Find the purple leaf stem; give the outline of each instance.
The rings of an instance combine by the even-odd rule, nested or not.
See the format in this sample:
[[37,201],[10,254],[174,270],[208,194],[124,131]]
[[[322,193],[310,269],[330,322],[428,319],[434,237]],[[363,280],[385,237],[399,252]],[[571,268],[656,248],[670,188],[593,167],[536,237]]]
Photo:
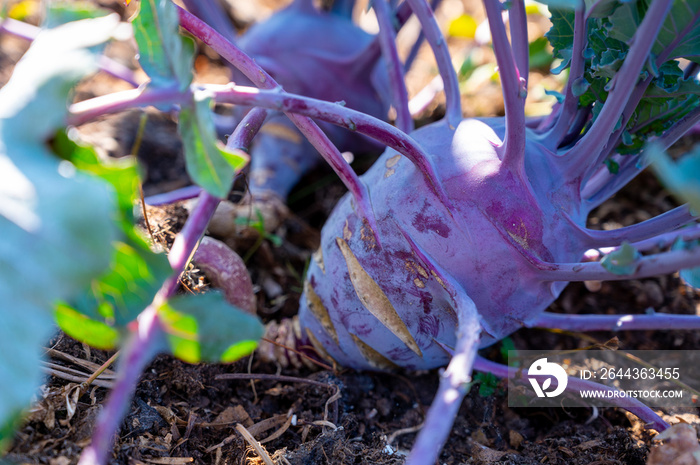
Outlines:
[[526,326],[531,327],[557,329],[569,331],[587,332],[592,331],[648,330],[700,330],[700,316],[694,315],[682,315],[661,313],[616,315],[584,315],[558,314],[545,312]]
[[[135,87],[139,87],[139,83],[133,71],[122,64],[109,57],[102,55],[99,59],[98,65],[100,69],[106,73],[124,81]],[[0,32],[6,32],[15,36],[29,41],[33,41],[42,29],[33,25],[20,21],[15,20],[11,18],[5,18],[0,21]]]
[[[647,424],[647,427],[652,428],[660,432],[668,428],[670,426],[648,407],[633,397],[619,398],[617,407],[622,408],[635,415]],[[489,373],[501,378],[515,378],[519,376],[519,369],[515,367],[510,367],[490,361],[478,355],[474,361],[474,370]],[[567,391],[583,390],[596,391],[609,391],[617,389],[593,382],[573,377],[568,377]]]
[[525,125],[524,106],[527,90],[524,79],[519,74],[502,18],[502,7],[499,0],[483,0],[486,11],[498,67],[501,78],[501,84],[504,98],[506,118],[506,132],[503,145],[499,149],[499,154],[505,165],[520,175],[524,174],[524,162],[526,126]]
[[[407,72],[412,66],[426,37],[421,29],[409,53],[406,58],[404,65],[404,71]],[[431,9],[435,12],[439,7],[442,1],[443,0],[433,0],[431,4]],[[400,10],[403,5],[407,5],[407,3],[403,3],[399,7]],[[397,18],[398,16],[398,10],[397,12]]]
[[626,105],[635,88],[631,83],[637,83],[641,71],[645,65],[653,45],[666,17],[672,6],[674,0],[659,0],[652,2],[633,38],[633,43],[620,69],[614,78],[613,86],[600,113],[591,128],[566,155],[566,162],[569,169],[568,177],[572,178],[583,176],[592,166],[592,162],[600,157],[604,152],[612,128],[616,127]]
[[230,42],[234,42],[237,33],[232,24],[228,19],[228,15],[221,6],[218,0],[183,0],[183,3],[190,12],[210,25]]
[[186,187],[180,188],[172,191],[145,197],[144,201],[147,205],[156,206],[171,204],[177,202],[190,199],[198,196],[202,193],[202,188],[196,185],[191,185]]
[[[175,239],[169,258],[174,273],[163,284],[152,304],[138,316],[138,329],[125,346],[119,376],[102,412],[96,423],[92,443],[82,453],[79,465],[104,465],[107,461],[108,452],[111,448],[112,438],[117,432],[141,374],[151,359],[164,347],[164,332],[157,313],[160,304],[175,294],[178,287],[178,279],[195,248],[219,202],[216,198],[203,191],[200,197],[200,201],[188,218],[184,228]],[[244,149],[248,147],[252,139],[264,122],[267,110],[253,109],[244,118],[229,139],[229,146]]]
[[527,25],[527,17],[525,9],[524,0],[514,0],[509,11],[509,23],[511,35],[513,52],[519,75],[524,81],[525,88],[527,89],[529,70],[529,43]]
[[[218,103],[231,103],[244,106],[256,106],[300,114],[332,123],[368,136],[383,144],[393,148],[408,158],[420,171],[444,204],[448,207],[451,203],[442,187],[435,182],[438,178],[432,161],[418,144],[408,135],[389,124],[373,117],[337,104],[281,92],[276,89],[272,91],[228,84],[197,86],[193,89],[207,89]],[[74,104],[70,108],[69,124],[78,125],[105,114],[121,111],[136,106],[144,106],[172,101],[183,97],[168,89],[147,89],[143,92],[134,90],[117,92],[104,97],[98,97]]]
[[107,463],[109,454],[111,455],[113,437],[116,433],[123,418],[131,404],[130,400],[134,393],[138,381],[143,371],[155,355],[165,347],[164,331],[158,315],[156,306],[150,305],[138,316],[138,330],[132,333],[131,338],[126,344],[120,359],[119,375],[104,407],[98,417],[93,431],[91,444],[84,449],[79,460],[79,465],[101,465]]
[[458,313],[457,343],[450,362],[440,377],[440,384],[434,400],[428,412],[422,428],[414,444],[405,465],[419,465],[436,463],[443,446],[449,435],[463,398],[469,389],[469,384],[471,380],[472,366],[477,350],[481,328],[476,307],[472,301],[467,298],[469,305],[465,308],[459,307],[455,309]]
[[181,92],[177,87],[167,88],[149,89],[147,86],[136,89],[116,92],[72,104],[69,109],[70,113],[66,124],[73,125],[80,125],[106,114],[115,113],[134,108],[163,104],[177,104],[191,100],[190,94]]
[[[616,193],[625,186],[644,169],[648,166],[648,162],[643,156],[643,151],[637,156],[627,156],[623,161],[617,174],[611,174],[605,165],[600,167],[599,178],[597,173],[587,182],[582,193],[582,198],[587,198],[590,205],[594,207],[599,205]],[[686,134],[692,131],[700,122],[700,107],[693,110],[676,122],[659,137],[650,138],[649,142],[653,142],[665,150],[671,146]]]
[[657,241],[657,236],[674,230],[690,223],[697,219],[690,211],[687,206],[680,206],[666,212],[650,219],[636,224],[611,230],[598,230],[584,229],[583,231],[588,239],[586,245],[592,248],[613,247],[620,245],[624,241],[633,242],[637,242],[645,240]]
[[553,151],[557,148],[568,133],[573,119],[577,112],[579,100],[573,93],[572,88],[574,82],[583,77],[584,69],[584,61],[583,52],[587,44],[586,30],[585,13],[583,8],[578,8],[575,12],[574,25],[574,32],[571,63],[567,82],[564,94],[564,101],[561,106],[556,122],[552,128],[542,137],[542,141]]
[[541,279],[554,282],[561,281],[604,281],[637,279],[672,273],[682,269],[700,266],[700,246],[687,250],[672,250],[639,258],[636,262],[636,268],[634,272],[629,274],[615,274],[605,269],[600,262],[578,263],[559,263],[555,264],[541,263],[538,273]]
[[[354,198],[360,213],[372,231],[377,232],[378,228],[369,197],[367,188],[345,160],[339,151],[322,131],[310,118],[292,113],[285,113],[288,117],[307,138],[334,170]],[[181,8],[177,7],[181,26],[186,30],[202,41],[237,68],[257,86],[264,89],[281,89],[274,79],[251,58],[208,25],[195,16]]]
[[445,39],[440,30],[432,10],[425,0],[405,0],[409,5],[420,22],[426,38],[432,49],[435,56],[439,71],[445,85],[446,105],[446,113],[445,117],[449,125],[454,128],[458,126],[462,119],[461,99],[458,81],[447,46]]
[[383,56],[386,62],[392,96],[392,102],[397,114],[396,119],[396,126],[402,131],[406,133],[412,132],[414,128],[413,121],[408,108],[408,96],[404,76],[404,68],[399,58],[396,46],[396,35],[389,6],[386,0],[375,0],[373,5],[380,28],[378,37]]

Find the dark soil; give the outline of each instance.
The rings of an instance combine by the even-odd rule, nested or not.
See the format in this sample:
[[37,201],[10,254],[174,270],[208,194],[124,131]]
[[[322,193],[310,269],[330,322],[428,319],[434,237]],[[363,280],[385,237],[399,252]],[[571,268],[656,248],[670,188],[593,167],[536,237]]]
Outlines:
[[[265,463],[236,430],[236,423],[245,426],[263,446],[275,464],[311,465],[342,464],[403,464],[438,386],[438,371],[387,374],[286,367],[254,358],[227,365],[190,365],[168,356],[160,356],[146,369],[114,447],[113,464],[260,464]],[[440,459],[439,464],[645,464],[653,436],[636,417],[617,409],[509,409],[503,383],[488,397],[473,388],[465,400]],[[80,392],[75,388],[111,355],[58,334],[48,345],[52,372],[6,458],[15,463],[58,465],[76,464],[82,448],[89,444],[95,419],[108,392],[113,373],[108,371],[100,383]],[[305,179],[291,197],[292,216],[277,233],[285,240],[280,248],[266,241],[250,256],[249,269],[257,291],[259,314],[267,321],[292,316],[297,307],[305,264],[316,245],[319,229],[343,189],[326,168],[320,168]],[[570,284],[550,311],[575,313],[642,313],[651,306],[658,312],[694,314],[700,312],[700,297],[675,276],[604,284],[593,293],[583,284]],[[622,349],[700,349],[700,333],[693,331],[654,331],[622,333],[565,334],[541,330],[521,330],[510,337],[517,349],[578,349],[615,338]],[[138,156],[146,168],[145,195],[188,185],[174,122],[167,116],[152,114]],[[597,210],[591,219],[591,227],[609,228],[638,222],[671,208],[674,202],[650,174],[637,179],[612,201]],[[86,139],[114,157],[131,152],[140,114],[135,112],[104,119],[80,128]],[[177,205],[162,209],[152,208],[148,212],[156,241],[167,247],[187,217],[186,209]],[[25,46],[20,41],[0,36],[0,83],[4,83]],[[80,85],[80,98],[106,92],[114,80],[101,76]],[[218,61],[207,58],[197,77],[205,81],[210,73],[218,80],[226,71]],[[700,424],[696,411],[668,412],[667,421]],[[184,280],[183,291],[203,292],[198,274],[192,271]],[[251,373],[251,380],[223,380],[216,377],[232,373]],[[247,253],[250,243],[235,244],[241,256]],[[239,198],[246,185],[242,180],[231,198]],[[358,161],[358,171],[371,165],[371,158]],[[486,356],[498,358],[497,348],[483,350]],[[62,366],[79,371],[71,380]],[[273,375],[273,379],[256,379],[256,374]],[[274,374],[298,379],[276,379]]]

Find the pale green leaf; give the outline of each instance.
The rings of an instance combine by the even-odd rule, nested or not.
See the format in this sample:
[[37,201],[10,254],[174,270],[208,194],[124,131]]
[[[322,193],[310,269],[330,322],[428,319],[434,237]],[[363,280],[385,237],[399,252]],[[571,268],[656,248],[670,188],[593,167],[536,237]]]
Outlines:
[[212,195],[224,199],[228,194],[233,182],[234,175],[244,167],[248,160],[247,155],[241,151],[232,152],[225,149],[217,140],[211,107],[211,99],[202,93],[196,93],[193,108],[183,108],[180,113],[179,129],[183,142],[188,173],[194,182],[206,190]]
[[608,271],[617,275],[629,275],[634,273],[637,267],[640,256],[639,252],[627,242],[623,242],[622,246],[615,251],[605,256],[601,262],[601,265]]
[[206,362],[231,362],[249,354],[257,347],[257,342],[263,335],[264,329],[258,318],[230,305],[219,292],[211,292],[204,294],[175,296],[158,309],[166,331],[171,351],[175,356],[189,363]]
[[184,91],[190,84],[193,76],[192,71],[194,60],[194,44],[192,40],[179,35],[179,20],[177,10],[171,0],[141,0],[139,12],[133,21],[134,36],[139,48],[139,61],[143,69],[150,78],[152,86],[161,87],[170,87],[175,86]]

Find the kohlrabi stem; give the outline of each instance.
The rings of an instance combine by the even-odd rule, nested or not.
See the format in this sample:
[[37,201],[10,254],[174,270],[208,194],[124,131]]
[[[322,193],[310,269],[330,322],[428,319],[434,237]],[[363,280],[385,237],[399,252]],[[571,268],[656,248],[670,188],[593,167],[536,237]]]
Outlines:
[[524,0],[514,0],[509,11],[509,23],[511,35],[511,40],[514,58],[520,78],[524,80],[525,89],[527,89],[529,70],[529,43],[527,25],[527,17],[525,9]]
[[618,274],[608,271],[600,262],[578,263],[559,263],[555,264],[543,263],[538,273],[539,277],[546,281],[604,281],[638,279],[676,272],[681,269],[692,268],[700,266],[700,246],[687,250],[674,250],[641,257],[635,261],[635,271],[628,274]]
[[584,8],[579,8],[575,11],[574,26],[574,35],[573,39],[571,63],[569,71],[569,75],[564,94],[564,100],[561,106],[554,126],[542,137],[542,141],[553,153],[569,132],[574,118],[577,112],[579,100],[573,93],[572,87],[575,82],[583,77],[584,71],[584,59],[583,54],[587,41],[585,14]]
[[426,38],[432,49],[435,56],[439,72],[443,80],[445,86],[446,104],[446,113],[445,117],[449,126],[456,129],[462,119],[461,99],[457,76],[452,63],[445,39],[440,30],[434,15],[430,7],[425,0],[405,0],[409,5],[420,22]]
[[298,113],[344,127],[372,138],[385,145],[389,146],[408,158],[422,174],[428,184],[446,207],[452,205],[441,185],[432,160],[410,136],[387,123],[365,114],[337,104],[291,94],[258,90],[232,85],[224,85],[218,86],[210,85],[205,87],[212,92],[216,101],[220,103],[230,103],[247,106],[257,106],[279,110],[290,113]]
[[616,127],[621,117],[625,107],[636,86],[641,72],[647,61],[649,54],[667,15],[673,4],[673,0],[657,0],[652,2],[634,36],[632,45],[620,69],[612,80],[613,88],[609,93],[601,111],[590,129],[567,154],[567,164],[573,168],[569,174],[569,178],[582,177],[594,167],[603,161],[600,157],[607,145],[611,129]]
[[79,460],[79,465],[101,465],[106,464],[113,448],[113,437],[117,432],[124,416],[131,405],[130,401],[138,381],[143,371],[156,354],[165,347],[164,332],[155,306],[149,306],[138,316],[138,329],[132,333],[121,354],[119,364],[118,376],[105,405],[98,417],[93,431],[91,444],[84,449]]
[[412,132],[414,127],[413,122],[408,106],[408,96],[404,76],[404,70],[403,65],[400,60],[396,46],[396,35],[393,22],[393,18],[387,0],[374,0],[373,5],[376,14],[380,29],[378,38],[387,69],[392,96],[393,105],[396,111],[396,126],[402,131],[406,133]]
[[191,100],[190,93],[180,91],[177,87],[149,89],[148,87],[111,93],[70,105],[70,114],[67,121],[68,125],[81,125],[103,115],[120,112],[130,109],[155,105],[177,104],[186,102]]
[[653,238],[661,234],[669,232],[693,222],[696,218],[691,213],[687,206],[680,206],[650,219],[636,224],[612,230],[599,230],[583,229],[586,237],[584,241],[586,246],[593,248],[611,247],[618,246],[624,241],[635,242]]
[[[117,432],[141,374],[149,362],[161,349],[165,348],[164,333],[157,311],[160,305],[175,294],[178,287],[178,279],[192,254],[220,200],[203,191],[200,201],[186,221],[185,227],[177,236],[169,257],[173,273],[166,281],[157,294],[152,305],[145,309],[138,317],[138,326],[123,351],[119,376],[103,411],[98,419],[93,435],[93,442],[82,453],[79,465],[104,465],[107,461],[107,455],[112,443],[112,438]],[[229,147],[246,149],[264,122],[267,110],[253,109],[243,119],[229,139]]]
[[[127,67],[107,56],[101,55],[98,61],[99,68],[106,73],[124,81],[135,87],[140,86],[133,71]],[[0,32],[6,32],[15,36],[32,42],[41,31],[41,28],[35,26],[24,22],[15,20],[11,18],[4,18],[0,20]]]
[[694,315],[683,315],[662,313],[615,315],[593,315],[559,314],[544,312],[535,320],[527,324],[528,327],[545,328],[582,332],[597,331],[646,330],[700,330],[700,316]]
[[223,36],[231,42],[235,40],[237,33],[228,17],[228,16],[217,0],[182,0],[186,8],[193,14],[211,26]]
[[417,437],[405,465],[435,464],[443,447],[449,435],[465,394],[468,392],[471,379],[472,365],[477,351],[481,327],[478,320],[478,314],[475,304],[468,299],[471,305],[465,308],[454,309],[458,314],[457,342],[449,364],[441,375],[439,387],[421,430]]
[[[648,407],[635,398],[631,397],[614,397],[619,400],[617,407],[624,409],[635,415],[650,427],[660,432],[668,428],[670,426]],[[511,367],[493,362],[477,355],[474,361],[474,370],[489,373],[501,378],[516,378],[519,374],[519,368]],[[574,377],[568,377],[567,391],[580,391],[584,390],[591,391],[616,391],[615,388],[584,380]]]
[[[216,85],[194,86],[193,89],[204,89],[210,92],[218,103],[231,103],[244,106],[257,106],[289,113],[297,113],[335,124],[368,136],[406,156],[417,168],[446,207],[451,204],[438,179],[432,160],[411,137],[386,122],[352,109],[337,104],[281,92],[276,89],[272,91],[227,84],[229,85]],[[146,106],[159,103],[186,100],[177,93],[167,89],[147,89],[143,91],[129,91],[117,92],[104,97],[98,97],[74,104],[70,108],[69,124],[78,125],[105,114],[121,111],[136,106]]]
[[191,199],[199,196],[202,192],[202,188],[196,185],[192,185],[164,193],[152,195],[145,198],[144,200],[147,205],[156,206],[170,204],[177,202]]
[[526,131],[524,111],[524,105],[527,93],[527,88],[525,84],[525,79],[520,76],[502,18],[502,6],[499,0],[483,0],[491,33],[494,51],[500,75],[505,107],[506,131],[503,145],[499,149],[499,154],[505,166],[518,174],[522,174],[524,166]]
[[[345,160],[340,152],[314,122],[308,117],[290,113],[285,113],[333,169],[347,188],[353,197],[360,216],[367,222],[369,227],[375,234],[375,238],[378,242],[376,234],[379,229],[376,220],[371,204],[367,188]],[[252,59],[233,44],[229,42],[220,34],[198,18],[180,7],[177,7],[181,26],[210,47],[239,70],[257,86],[264,89],[281,89],[277,82]]]
[[[404,71],[407,72],[412,66],[425,39],[425,36],[422,30],[420,30],[415,42],[411,48],[409,53],[406,58],[404,65]],[[442,1],[443,0],[432,0],[431,5],[431,9],[435,12],[439,7]],[[399,7],[399,11],[400,9],[406,3],[403,3]],[[398,20],[398,10],[397,13],[397,22]]]

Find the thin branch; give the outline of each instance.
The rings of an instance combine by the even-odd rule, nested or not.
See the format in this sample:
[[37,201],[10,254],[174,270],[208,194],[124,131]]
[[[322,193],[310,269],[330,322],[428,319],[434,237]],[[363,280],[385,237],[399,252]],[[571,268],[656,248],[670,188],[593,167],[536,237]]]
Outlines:
[[440,30],[434,15],[429,5],[423,0],[405,0],[409,5],[420,22],[427,40],[431,47],[435,56],[440,74],[445,84],[446,104],[446,114],[445,118],[450,126],[456,128],[462,119],[461,99],[457,77],[450,56],[445,39]]
[[[307,117],[291,113],[285,113],[288,117],[307,138],[334,170],[353,197],[362,216],[374,233],[378,246],[380,241],[377,236],[378,228],[369,197],[368,189],[345,160],[340,152],[314,122]],[[201,40],[237,68],[258,87],[265,89],[281,89],[277,82],[265,71],[257,65],[255,61],[204,22],[182,8],[177,7],[181,26],[196,37]]]
[[608,135],[612,128],[616,127],[626,105],[632,94],[639,79],[640,73],[647,62],[649,54],[664,21],[673,4],[673,0],[657,0],[652,2],[633,38],[633,43],[620,69],[614,77],[613,88],[609,93],[601,111],[591,128],[571,150],[566,154],[571,157],[571,166],[578,166],[578,175],[583,176],[589,169],[592,163],[599,158],[609,140]]
[[505,105],[506,130],[504,142],[499,151],[503,164],[515,172],[522,174],[524,167],[526,132],[524,106],[527,90],[524,78],[519,74],[502,18],[502,7],[499,0],[483,0],[487,15],[500,76]]
[[527,324],[528,327],[547,328],[581,332],[596,331],[648,330],[700,330],[700,316],[694,315],[682,315],[662,313],[615,315],[589,315],[559,314],[544,312],[535,320]]
[[680,206],[666,212],[650,219],[636,224],[611,230],[604,231],[587,229],[583,230],[589,240],[587,244],[590,247],[599,248],[620,245],[623,241],[636,242],[647,239],[654,240],[653,238],[659,235],[686,225],[697,219],[690,211],[687,206]]
[[403,66],[399,58],[396,46],[396,35],[389,6],[386,0],[374,0],[373,5],[380,28],[378,36],[383,56],[386,62],[392,96],[392,101],[397,114],[396,121],[396,126],[405,133],[409,133],[413,131],[413,121],[408,106],[408,95],[404,77]]
[[616,274],[609,271],[599,262],[575,263],[543,264],[538,273],[543,280],[555,282],[560,281],[609,281],[646,278],[675,272],[682,269],[700,266],[700,246],[687,250],[674,250],[642,257],[636,261],[634,272],[627,274]]
[[228,15],[221,6],[218,0],[182,0],[183,3],[190,12],[210,25],[218,32],[231,42],[234,42],[237,35],[237,33],[229,19]]

